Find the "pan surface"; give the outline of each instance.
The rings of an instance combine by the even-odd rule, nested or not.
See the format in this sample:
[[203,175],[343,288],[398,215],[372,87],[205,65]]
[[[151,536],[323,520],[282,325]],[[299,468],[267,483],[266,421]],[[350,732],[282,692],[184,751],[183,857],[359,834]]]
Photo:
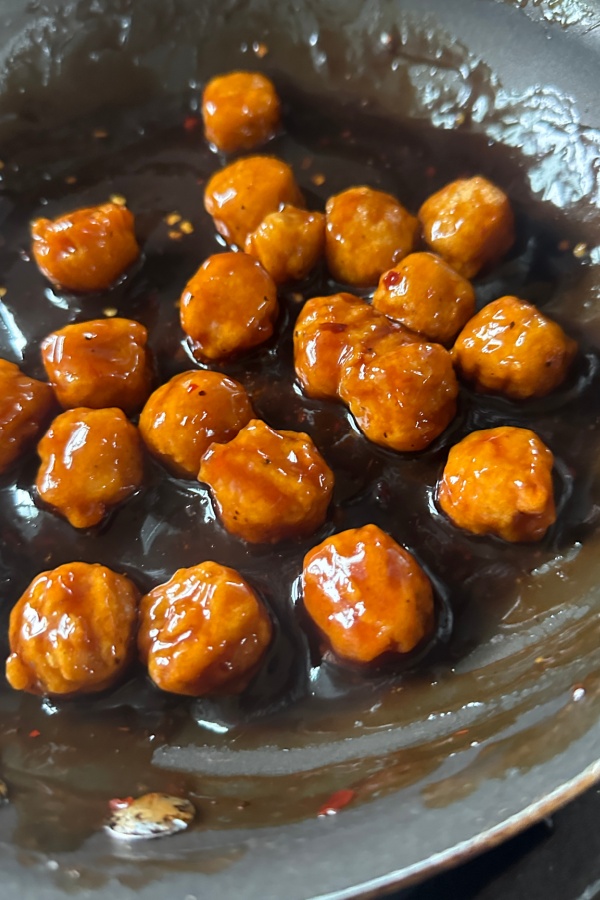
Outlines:
[[[1,897],[57,900],[68,896],[154,899],[234,897],[299,900],[367,895],[406,882],[503,839],[582,791],[600,776],[599,453],[600,260],[600,101],[595,87],[600,66],[600,10],[594,3],[473,0],[270,2],[263,0],[80,0],[24,4],[2,0],[3,44],[0,50],[0,134],[4,189],[0,196],[2,284],[1,353],[41,375],[35,347],[41,336],[71,318],[89,318],[91,307],[61,303],[23,258],[29,216],[101,200],[100,190],[126,194],[148,239],[147,262],[153,286],[125,299],[153,331],[159,357],[171,348],[164,310],[205,255],[219,248],[205,227],[198,227],[188,249],[165,251],[155,218],[178,208],[194,223],[200,217],[202,178],[220,164],[203,145],[200,131],[180,136],[208,76],[235,68],[260,68],[274,77],[290,110],[289,133],[272,152],[288,152],[300,171],[304,152],[317,161],[302,183],[320,203],[338,177],[339,134],[349,124],[360,122],[362,141],[350,161],[353,177],[366,176],[369,152],[397,153],[383,183],[414,206],[426,194],[418,165],[449,176],[480,169],[507,188],[526,232],[535,236],[501,274],[505,283],[522,287],[581,340],[583,364],[576,384],[530,411],[538,428],[561,444],[562,528],[540,547],[503,549],[491,541],[469,544],[479,563],[462,582],[458,555],[454,577],[455,627],[448,648],[399,678],[349,681],[330,666],[305,683],[275,658],[286,693],[299,699],[286,710],[279,694],[241,708],[197,703],[186,708],[126,685],[107,698],[64,706],[16,697],[3,684],[0,771],[12,800],[0,809]],[[146,586],[159,582],[167,569],[197,561],[181,537],[199,525],[197,497],[170,482],[152,494],[152,504],[125,507],[117,528],[88,539],[59,526],[31,500],[28,466],[0,487],[2,619],[35,571],[74,558],[114,562]],[[198,810],[198,826],[176,837],[144,843],[115,843],[100,827],[109,798],[134,793],[142,781],[147,789],[191,793]],[[426,564],[435,571],[438,556],[450,570],[454,547],[423,530],[417,503],[407,517],[405,541],[422,541]],[[352,790],[353,801],[336,816],[316,817],[324,801],[340,788]],[[240,551],[234,563],[260,580],[265,558]],[[276,560],[282,582],[293,578],[284,550]],[[480,299],[492,299],[494,279],[479,285]],[[443,445],[429,460],[433,471],[443,457]],[[291,392],[279,402],[283,425]],[[96,171],[111,161],[101,187]],[[395,521],[402,511],[390,509],[380,515]],[[509,415],[492,404],[485,416]],[[310,175],[325,175],[322,193]]]

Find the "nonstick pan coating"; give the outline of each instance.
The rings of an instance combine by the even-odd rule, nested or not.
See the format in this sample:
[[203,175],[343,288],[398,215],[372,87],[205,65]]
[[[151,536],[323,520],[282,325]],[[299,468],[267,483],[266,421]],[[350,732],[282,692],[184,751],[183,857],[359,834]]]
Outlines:
[[[153,765],[182,779],[191,772],[206,780],[206,792],[247,796],[252,809],[280,795],[290,807],[280,820],[258,817],[254,827],[216,827],[208,814],[196,830],[161,841],[116,846],[101,830],[69,846],[39,840],[33,797],[59,796],[48,760],[23,751],[23,740],[16,735],[13,752],[4,744],[0,773],[15,772],[14,801],[0,811],[1,897],[48,900],[70,897],[154,900],[233,897],[298,900],[366,896],[415,879],[503,840],[585,789],[600,776],[600,626],[597,437],[594,422],[589,437],[573,436],[585,449],[585,513],[569,542],[548,552],[520,583],[509,583],[493,614],[478,623],[451,670],[435,686],[418,682],[382,711],[373,728],[358,720],[354,709],[341,709],[329,725],[308,730],[289,717],[280,727],[262,722],[255,738],[228,745],[207,731],[205,738],[164,740],[154,753]],[[296,102],[310,124],[311,112],[360,110],[417,138],[439,127],[452,153],[452,133],[462,129],[471,157],[488,146],[523,209],[532,209],[542,231],[585,245],[585,259],[558,279],[559,290],[548,309],[584,337],[591,362],[600,343],[600,258],[592,250],[600,241],[599,198],[600,102],[596,88],[600,66],[600,11],[596,4],[579,2],[510,3],[499,0],[409,0],[393,2],[225,0],[81,0],[24,4],[0,0],[3,27],[0,54],[0,139],[3,148],[31,146],[31,170],[20,173],[24,193],[34,191],[44,141],[71,121],[128,120],[123,109],[174,110],[180,97],[194,97],[210,74],[235,68],[262,68],[274,77],[289,102]],[[316,818],[319,799],[351,783],[370,784],[370,797],[325,820]],[[34,566],[28,545],[10,549],[2,573],[5,593]],[[76,760],[63,788],[85,805],[91,775]],[[58,145],[47,139],[49,156]],[[55,818],[60,832],[60,799]]]

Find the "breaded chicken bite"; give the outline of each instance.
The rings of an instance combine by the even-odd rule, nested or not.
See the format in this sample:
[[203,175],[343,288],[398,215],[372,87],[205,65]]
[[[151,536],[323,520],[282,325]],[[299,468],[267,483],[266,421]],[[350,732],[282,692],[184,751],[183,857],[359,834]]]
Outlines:
[[348,406],[361,430],[373,442],[397,451],[412,452],[423,450],[446,429],[456,414],[458,389],[450,355],[441,345],[407,339],[404,334],[385,336],[352,354],[343,367],[340,382],[340,397]]
[[335,399],[339,397],[339,384],[343,365],[354,351],[362,347],[368,347],[372,341],[384,335],[401,332],[401,327],[396,325],[366,302],[348,293],[339,293],[333,295],[313,298],[307,301],[299,315],[294,330],[294,361],[296,373],[305,393],[316,399]]
[[56,418],[37,446],[41,461],[36,483],[39,496],[77,528],[86,528],[99,524],[109,510],[123,502],[141,486],[143,475],[143,460],[141,443],[137,429],[125,417],[121,409],[109,408],[101,410],[79,408],[62,413]]
[[324,523],[334,483],[333,474],[309,436],[300,432],[274,430],[259,420],[253,420],[228,444],[213,444],[203,458],[198,478],[210,486],[221,521],[229,532],[252,543],[273,543],[284,539],[304,536],[312,533]]
[[373,298],[373,307],[413,331],[432,341],[449,345],[475,312],[475,294],[471,284],[451,268],[446,262],[436,255],[422,252],[410,254],[396,266],[383,274]]
[[215,173],[208,182],[204,196],[205,210],[212,216],[217,232],[223,236],[228,243],[243,248],[249,234],[255,231],[269,214],[281,210],[286,203],[302,209],[304,200],[291,169],[286,163],[273,157],[261,156],[253,156],[240,159]]
[[282,210],[268,214],[255,231],[248,235],[245,245],[246,252],[257,258],[276,283],[280,284],[292,281],[305,279],[315,266],[323,254],[325,242],[325,216],[318,212],[309,212],[286,204]]
[[535,433],[528,429],[506,426],[472,432],[451,449],[438,489],[439,506],[457,526],[475,534],[491,534],[512,542],[530,542],[540,540],[556,519],[552,474],[553,454]]
[[180,300],[180,317],[182,329],[193,340],[193,353],[201,359],[214,360],[224,359],[251,349],[263,343],[271,337],[278,312],[277,289],[272,279],[256,259],[244,253],[227,252],[210,256],[187,283]]
[[139,422],[140,433],[148,449],[175,475],[185,478],[196,478],[200,468],[201,458],[212,443],[228,443],[254,416],[249,397],[242,385],[233,379],[216,372],[205,370],[193,370],[176,375],[152,394],[142,411]]
[[18,366],[6,360],[0,359],[0,473],[4,472],[15,462],[34,444],[42,430],[50,419],[56,403],[53,391],[50,385],[29,377],[22,373]]
[[413,650],[432,633],[434,626],[434,603],[432,586],[429,579],[413,556],[377,526],[370,524],[333,535],[315,547],[305,556],[302,577],[303,602],[306,610],[337,656],[352,663],[372,663],[384,654],[406,654]]
[[366,287],[377,284],[379,277],[413,250],[418,230],[418,222],[392,195],[364,186],[350,188],[330,198],[326,205],[326,258],[330,273],[336,280],[350,285]]
[[267,142],[279,130],[281,113],[280,102],[272,80],[258,72],[235,71],[212,78],[205,87],[202,99],[202,112],[206,139],[218,149],[226,153],[251,150]]
[[42,360],[48,377],[63,408],[87,407],[92,408],[118,407],[129,415],[138,411],[148,397],[152,387],[153,371],[147,344],[147,329],[136,321],[117,317],[70,324],[46,337],[41,346]]
[[480,175],[467,179],[459,179],[449,184],[428,198],[420,208],[419,215],[424,239],[432,250],[448,262],[459,274],[468,279],[475,277],[481,270],[489,268],[500,261],[511,248],[515,239],[514,215],[508,198],[502,190]]
[[41,271],[56,287],[79,293],[88,293],[106,290],[138,259],[140,251],[135,235],[133,214],[125,207],[112,203],[107,203],[94,207],[80,209],[51,220],[43,218],[37,219],[31,225],[33,255]]
[[541,313],[532,305],[515,297],[506,296],[486,305],[467,324],[458,337],[452,351],[454,363],[461,377],[480,391],[501,393],[516,400],[546,396],[563,382],[577,351],[577,343],[567,336],[559,325]]
[[271,640],[273,630],[269,615],[262,601],[237,571],[214,562],[205,562],[192,567],[178,570],[169,581],[155,588],[142,599],[138,644],[141,658],[155,684],[164,691],[191,696],[202,696],[217,693],[239,693],[245,688],[258,669]]
[[6,664],[6,677],[13,689],[41,695],[70,696],[94,693],[111,687],[123,677],[134,656],[139,592],[130,579],[99,564],[72,562],[37,575],[11,611],[9,630],[10,655]]

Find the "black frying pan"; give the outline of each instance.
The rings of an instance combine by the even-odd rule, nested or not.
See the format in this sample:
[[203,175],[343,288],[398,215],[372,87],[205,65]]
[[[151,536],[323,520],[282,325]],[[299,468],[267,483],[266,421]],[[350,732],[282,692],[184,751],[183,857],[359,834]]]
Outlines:
[[[454,664],[438,665],[439,680],[412,675],[400,693],[360,685],[352,702],[335,705],[336,673],[308,719],[252,716],[235,740],[182,723],[176,708],[124,692],[96,708],[80,705],[61,711],[3,693],[4,715],[20,727],[2,746],[1,767],[14,801],[0,811],[0,852],[4,898],[221,898],[308,898],[361,896],[407,882],[504,839],[588,787],[599,776],[600,693],[597,436],[595,428],[571,437],[582,461],[581,508],[569,507],[570,538],[522,561],[529,573],[519,583],[500,577],[484,613],[467,604]],[[24,197],[41,196],[43,168],[69,176],[60,130],[76,118],[91,128],[72,149],[74,158],[99,158],[89,139],[92,123],[116,122],[133,143],[135,116],[122,110],[142,107],[147,121],[177,119],[208,75],[236,67],[262,68],[272,74],[306,129],[366,114],[375,134],[388,123],[411,150],[458,158],[457,167],[482,168],[501,179],[516,204],[543,235],[563,236],[569,248],[585,242],[581,263],[560,256],[551,276],[539,275],[552,314],[585,336],[591,361],[600,336],[596,245],[599,234],[600,103],[598,93],[600,9],[590,2],[515,3],[486,0],[405,0],[374,2],[122,0],[24,3],[2,0],[2,48],[0,52],[0,140],[8,162],[18,155],[22,169],[5,173],[9,191],[0,201],[4,235],[17,184]],[[133,845],[116,844],[100,830],[107,789],[127,791],[139,768],[150,773],[151,788],[181,790],[195,783],[201,820],[198,829],[170,839]],[[5,612],[39,564],[40,534],[15,525],[23,515],[4,496],[3,601]],[[41,282],[29,279],[4,325],[3,354],[15,354],[15,335],[44,333],[65,313],[43,298]],[[117,548],[122,566],[156,582],[162,567],[150,542],[141,551],[135,543]],[[319,804],[335,790],[357,786],[357,799],[336,817],[316,819]],[[64,559],[91,552],[66,528],[62,534]],[[126,732],[147,700],[155,719],[144,719],[143,738]],[[197,258],[210,251],[210,239],[198,235]],[[169,516],[160,492],[153,514]],[[49,206],[61,204],[56,188],[48,187]],[[42,743],[34,745],[28,728],[41,731]],[[539,415],[561,418],[552,404]],[[158,736],[153,747],[146,741],[154,726]],[[11,277],[9,253],[1,278]]]

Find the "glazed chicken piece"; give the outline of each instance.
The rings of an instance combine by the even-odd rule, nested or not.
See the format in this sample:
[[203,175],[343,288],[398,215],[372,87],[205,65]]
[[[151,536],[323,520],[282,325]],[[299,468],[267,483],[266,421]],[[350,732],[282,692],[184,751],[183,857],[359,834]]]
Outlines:
[[304,558],[302,577],[303,602],[306,610],[335,654],[344,660],[354,663],[372,663],[384,654],[407,654],[433,633],[434,623],[434,604],[432,587],[428,577],[413,556],[377,526],[369,524],[362,527],[341,532],[327,539],[312,549]]
[[139,592],[130,579],[98,564],[72,562],[37,575],[11,611],[9,631],[10,654],[6,664],[6,678],[15,690],[54,696],[71,696],[98,692],[115,685],[125,674],[134,656]]
[[456,368],[461,377],[480,391],[502,393],[514,400],[546,396],[564,381],[577,351],[577,343],[567,336],[559,325],[539,312],[535,307],[516,297],[505,296],[487,305],[469,321],[456,340],[452,353]]
[[106,203],[98,206],[80,209],[51,220],[43,218],[37,219],[31,225],[33,255],[41,271],[57,288],[80,293],[100,292],[107,289],[124,274],[129,267],[138,259],[140,251],[135,235],[133,214],[127,209],[114,203]]
[[188,568],[178,570],[169,581],[155,588],[142,599],[140,627],[138,641],[140,656],[155,684],[164,691],[191,696],[241,692],[256,673],[271,641],[273,629],[269,615],[262,601],[240,574],[231,568],[212,562],[207,562]]
[[236,71],[223,75],[217,76],[210,80],[204,89],[202,101],[202,111],[206,139],[218,149],[226,153],[251,150],[267,142],[279,130],[281,113],[280,102],[272,81],[267,77],[257,72]]
[[467,179],[459,179],[449,184],[428,198],[418,212],[424,238],[430,248],[465,278],[470,279],[476,276],[480,271],[491,267],[502,259],[514,244],[515,236],[514,216],[509,200],[502,190],[480,175]]
[[182,330],[192,339],[194,355],[206,360],[218,360],[242,353],[263,343],[271,337],[278,312],[277,290],[272,279],[256,259],[243,253],[228,252],[210,256],[197,271],[186,285],[180,301],[180,315]]
[[118,407],[130,416],[138,411],[149,395],[152,387],[153,371],[147,344],[147,329],[137,321],[121,318],[107,318],[72,324],[50,334],[41,344],[42,361],[62,408],[88,407],[95,408]]
[[552,474],[553,454],[535,433],[528,429],[506,426],[472,432],[451,449],[438,489],[439,506],[457,526],[475,534],[491,534],[512,542],[528,542],[540,540],[556,519]]
[[450,354],[440,345],[409,339],[401,333],[383,336],[350,354],[342,369],[339,392],[342,399],[348,406],[361,430],[373,442],[397,451],[414,452],[423,450],[446,429],[456,414],[458,389]]
[[40,433],[49,421],[56,404],[54,394],[50,385],[29,377],[22,373],[18,366],[6,360],[0,359],[0,473],[4,472],[24,454],[36,441]]
[[282,210],[268,214],[258,228],[247,237],[245,245],[246,252],[258,259],[277,284],[306,279],[323,254],[325,243],[325,218],[322,213],[303,210],[286,204]]
[[176,375],[152,394],[142,412],[139,421],[140,434],[149,450],[175,475],[185,478],[197,478],[202,457],[212,443],[228,443],[254,416],[250,400],[243,386],[233,379],[213,371],[193,370]]
[[392,195],[364,186],[350,188],[330,198],[326,205],[326,258],[330,273],[338,281],[349,285],[366,287],[377,284],[379,277],[413,250],[418,230],[418,222]]
[[457,273],[442,258],[430,253],[412,253],[393,268],[382,274],[373,298],[374,308],[429,340],[446,345],[450,344],[475,312],[475,294],[470,282]]
[[304,207],[304,200],[291,169],[286,163],[273,157],[261,156],[249,156],[241,159],[216,172],[210,179],[205,189],[204,204],[207,212],[212,216],[217,232],[223,236],[228,243],[243,248],[249,235],[259,227],[268,214],[281,210],[286,203],[299,208]]
[[39,443],[38,450],[41,461],[36,483],[39,496],[77,528],[88,528],[100,523],[108,512],[132,495],[141,486],[143,475],[143,460],[141,442],[136,427],[129,422],[120,409],[110,408],[98,410],[78,408],[63,413],[57,417]]
[[361,299],[347,293],[341,293],[328,296],[312,298],[306,302],[298,317],[294,330],[294,360],[296,373],[304,391],[308,396],[319,399],[338,399],[340,378],[343,366],[351,354],[361,347],[368,347],[372,341],[381,336],[393,333],[403,333],[401,326],[396,325]]
[[198,478],[210,486],[221,521],[229,532],[252,543],[267,543],[311,534],[324,523],[334,483],[333,474],[308,435],[298,432],[273,430],[260,420],[253,420],[228,444],[213,444],[203,457]]

